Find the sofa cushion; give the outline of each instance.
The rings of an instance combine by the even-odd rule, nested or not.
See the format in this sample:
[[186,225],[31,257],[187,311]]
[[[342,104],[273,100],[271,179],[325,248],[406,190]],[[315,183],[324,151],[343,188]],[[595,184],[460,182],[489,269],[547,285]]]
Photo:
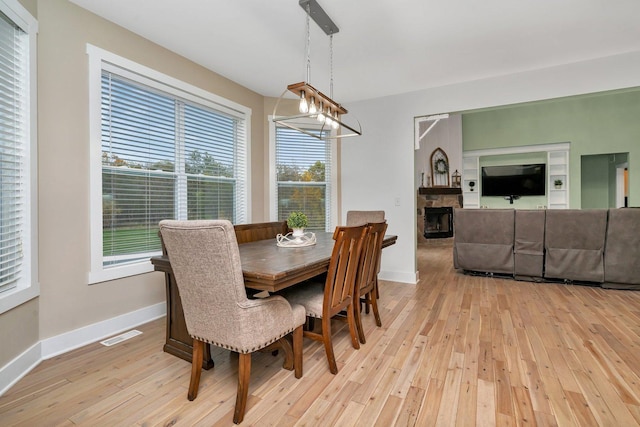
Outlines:
[[476,243],[458,243],[456,246],[457,260],[458,268],[471,271],[487,272],[507,274],[513,274],[514,257],[513,256],[513,245],[486,244]]
[[607,210],[590,209],[586,210],[569,209],[567,210],[550,210],[546,212],[545,227],[545,249],[546,253],[544,277],[593,282],[604,282],[604,250],[607,220]]
[[513,274],[514,210],[510,209],[454,209],[454,266],[464,270]]
[[627,208],[623,209],[610,209],[606,237],[604,263],[605,277],[603,287],[610,287],[630,289],[640,289],[640,209]]
[[541,278],[543,274],[544,250],[545,220],[545,210],[515,210],[514,260],[514,273],[517,277],[522,279],[531,278]]

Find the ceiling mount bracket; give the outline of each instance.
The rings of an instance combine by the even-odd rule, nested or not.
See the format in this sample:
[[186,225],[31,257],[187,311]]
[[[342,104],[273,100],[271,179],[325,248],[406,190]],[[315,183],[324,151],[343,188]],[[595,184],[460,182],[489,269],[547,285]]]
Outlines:
[[339,32],[339,28],[337,26],[326,13],[318,3],[316,0],[299,0],[299,5],[305,10],[305,14],[309,9],[309,15],[324,32],[328,35],[335,34]]

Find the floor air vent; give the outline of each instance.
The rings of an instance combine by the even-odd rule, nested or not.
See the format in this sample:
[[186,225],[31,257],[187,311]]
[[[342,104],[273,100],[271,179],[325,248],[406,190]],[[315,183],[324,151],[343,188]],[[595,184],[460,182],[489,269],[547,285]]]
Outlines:
[[142,334],[142,332],[137,330],[132,330],[125,333],[110,338],[103,341],[101,341],[101,344],[105,346],[111,346],[119,343],[129,339],[138,335]]

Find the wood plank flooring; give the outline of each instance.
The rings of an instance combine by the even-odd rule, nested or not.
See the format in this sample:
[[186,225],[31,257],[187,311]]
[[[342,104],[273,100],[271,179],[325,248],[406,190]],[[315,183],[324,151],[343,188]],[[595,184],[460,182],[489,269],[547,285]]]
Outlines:
[[[276,426],[511,426],[515,425],[602,426],[640,426],[640,292],[611,290],[583,286],[528,283],[496,278],[467,276],[453,271],[450,238],[422,244],[418,252],[420,277],[418,286],[381,281],[381,313],[383,328],[376,328],[372,314],[363,316],[368,343],[354,351],[345,325],[337,321],[335,349],[340,373],[330,375],[322,345],[305,339],[303,378],[296,380],[292,372],[281,369],[282,358],[266,354],[254,354],[247,410],[243,425]],[[214,347],[215,368],[202,374],[199,396],[192,403],[186,399],[191,364],[162,352],[165,325],[163,319],[136,328],[145,333],[110,348],[96,343],[43,362],[0,398],[0,426],[230,426],[235,402],[238,356]]]

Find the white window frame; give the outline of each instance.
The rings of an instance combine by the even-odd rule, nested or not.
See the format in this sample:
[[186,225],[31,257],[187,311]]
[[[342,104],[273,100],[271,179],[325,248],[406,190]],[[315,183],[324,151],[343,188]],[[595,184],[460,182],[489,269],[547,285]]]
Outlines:
[[[153,266],[148,259],[133,263],[107,267],[103,266],[102,235],[102,170],[101,113],[101,76],[104,69],[126,78],[163,91],[236,116],[244,116],[246,130],[243,143],[246,151],[244,168],[246,172],[244,186],[246,190],[242,202],[246,208],[245,213],[236,219],[238,223],[249,221],[251,208],[249,196],[251,192],[250,159],[251,109],[182,81],[87,43],[87,50],[89,65],[89,120],[90,142],[90,216],[91,263],[87,283],[92,284],[126,277],[153,271]],[[158,252],[148,255],[152,256],[161,254]]]
[[22,267],[24,274],[15,287],[0,294],[0,314],[10,310],[40,295],[40,288],[38,278],[38,245],[37,239],[38,233],[37,226],[38,222],[37,189],[37,77],[37,43],[38,21],[16,0],[0,0],[0,10],[27,34],[29,47],[28,82],[29,93],[26,100],[27,126],[25,130],[26,139],[24,172],[25,180],[24,187],[26,204],[24,208],[25,222],[25,228],[23,232],[23,251],[24,259]]
[[[274,116],[268,116],[269,128],[269,203],[269,211],[270,221],[278,221],[277,179],[276,156],[276,124],[273,120]],[[330,216],[326,226],[326,231],[333,231],[337,224],[338,210],[338,186],[337,139],[329,139],[325,142],[330,145],[330,150],[331,159],[329,185],[330,185]],[[316,121],[308,119],[301,119],[298,121],[294,122],[296,126],[320,130],[321,126]]]

